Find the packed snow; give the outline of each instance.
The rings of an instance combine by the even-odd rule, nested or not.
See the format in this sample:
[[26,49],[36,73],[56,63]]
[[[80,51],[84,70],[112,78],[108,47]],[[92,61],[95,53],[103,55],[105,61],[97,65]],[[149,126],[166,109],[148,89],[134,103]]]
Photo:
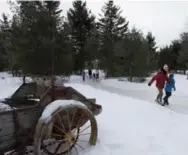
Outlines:
[[[109,79],[98,82],[88,81],[86,78],[86,82],[82,82],[80,76],[74,76],[69,79],[72,81],[65,85],[71,86],[89,98],[96,98],[97,103],[103,105],[103,111],[100,115],[96,117],[98,124],[99,132],[97,144],[93,147],[89,147],[79,155],[125,155],[123,154],[132,155],[187,155],[188,151],[188,122],[187,124],[188,116],[188,86],[188,81],[185,75],[175,75],[176,85],[177,91],[172,92],[172,96],[170,99],[170,105],[167,107],[163,107],[155,103],[154,100],[157,92],[154,84],[150,87],[148,87],[147,82],[141,84],[137,83],[130,83],[126,80],[120,81],[117,79]],[[19,86],[20,82],[18,78],[13,78],[8,76],[4,79],[0,79],[0,85],[2,89],[0,90],[1,98],[4,97],[10,96],[15,89]]]
[[[97,83],[87,80],[82,84],[88,84],[95,88],[110,92],[111,93],[116,93],[120,94],[124,96],[127,96],[141,100],[146,101],[153,103],[156,97],[157,91],[156,87],[154,82],[150,88],[147,84],[151,78],[151,76],[149,79],[148,77],[144,83],[137,83],[129,82],[125,77],[123,81],[119,81],[119,78],[101,80],[101,81]],[[185,86],[188,86],[188,81],[186,77],[186,75],[181,75],[175,74],[174,79],[175,77],[176,83],[176,91],[173,91],[171,96],[169,100],[170,104],[171,105],[167,107],[171,110],[181,114],[188,114],[188,88]],[[78,83],[78,77],[77,80],[74,77],[74,83]]]
[[114,94],[98,89],[96,89],[90,86],[84,86],[80,84],[68,84],[73,87],[88,97],[92,97],[95,96],[97,100],[97,103],[102,104],[103,108],[101,115],[97,116],[97,120],[99,125],[99,136],[97,146],[93,148],[88,149],[85,153],[85,155],[120,155],[124,154],[137,155],[178,155],[176,154],[186,155],[188,151],[187,142],[188,144],[187,130],[188,132],[188,116],[174,112],[168,109],[153,103],[119,95],[114,93]]

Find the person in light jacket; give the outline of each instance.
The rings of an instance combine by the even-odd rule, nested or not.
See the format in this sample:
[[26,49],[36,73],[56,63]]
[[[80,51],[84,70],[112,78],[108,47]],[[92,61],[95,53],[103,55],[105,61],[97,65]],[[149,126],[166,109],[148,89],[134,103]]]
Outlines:
[[162,99],[164,100],[163,107],[165,105],[169,105],[168,98],[169,100],[169,98],[172,94],[172,89],[174,89],[174,92],[176,90],[175,83],[174,75],[172,74],[170,74],[169,77],[169,82],[166,82],[165,86],[165,90],[166,96]]

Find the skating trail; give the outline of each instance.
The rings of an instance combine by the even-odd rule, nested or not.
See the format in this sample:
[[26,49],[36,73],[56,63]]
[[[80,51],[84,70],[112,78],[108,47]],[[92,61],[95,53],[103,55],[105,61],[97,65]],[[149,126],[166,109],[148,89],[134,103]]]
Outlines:
[[[99,82],[93,82],[92,80],[88,80],[88,79],[84,82],[82,82],[78,77],[72,79],[72,82],[77,83],[81,83],[85,85],[89,85],[95,88],[107,91],[108,92],[130,97],[145,101],[147,101],[153,104],[157,93],[157,91],[155,87],[155,82],[150,88],[147,84],[147,82],[143,83],[132,83],[125,81],[118,81],[118,79],[114,79],[102,80]],[[188,114],[188,81],[186,78],[186,76],[180,75],[175,75],[176,83],[177,90],[172,92],[172,96],[169,101],[170,101],[170,105],[167,107],[173,111],[183,114]],[[150,78],[146,80],[148,81]]]

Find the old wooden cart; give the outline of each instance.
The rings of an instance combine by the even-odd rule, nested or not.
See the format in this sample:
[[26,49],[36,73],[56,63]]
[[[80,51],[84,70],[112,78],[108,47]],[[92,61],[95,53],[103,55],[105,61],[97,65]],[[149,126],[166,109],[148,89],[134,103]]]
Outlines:
[[[4,100],[3,102],[13,108],[7,111],[0,112],[0,155],[4,155],[6,152],[10,152],[7,154],[28,154],[31,152],[35,155],[40,155],[44,154],[53,155],[76,154],[83,149],[87,141],[87,145],[95,145],[97,138],[97,124],[95,116],[101,113],[102,107],[95,103],[95,99],[88,99],[77,91],[71,87],[43,87],[38,85],[35,82],[27,83],[21,85],[17,90],[11,97]],[[85,143],[84,146],[81,146],[82,143]],[[81,139],[83,135],[84,139]]]

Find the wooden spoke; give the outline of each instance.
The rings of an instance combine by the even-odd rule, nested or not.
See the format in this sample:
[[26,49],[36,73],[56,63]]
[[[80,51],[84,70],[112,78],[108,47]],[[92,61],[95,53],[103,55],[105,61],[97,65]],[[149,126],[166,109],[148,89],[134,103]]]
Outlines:
[[79,140],[79,139],[76,141],[88,143],[88,141],[84,140]]
[[72,126],[76,112],[77,112],[77,109],[76,109],[73,114],[71,122],[70,126],[71,124],[71,128]]
[[66,134],[65,133],[61,128],[54,124],[54,127],[59,130],[62,134]]
[[74,147],[77,154],[79,154],[78,151],[77,146],[76,148],[76,144]]
[[71,131],[70,123],[70,119],[68,109],[66,110],[67,114],[67,120],[68,124],[69,132]]
[[61,139],[63,140],[58,140],[59,143],[62,143],[68,141],[65,139]]
[[66,130],[63,124],[60,116],[59,115],[58,113],[57,115],[58,119],[61,125],[65,132],[63,133],[66,133]]
[[55,150],[54,155],[56,155],[62,144],[62,142],[60,142]]
[[54,133],[52,133],[52,136],[55,136],[62,137],[62,135]]
[[90,125],[88,126],[78,133],[81,133],[88,129],[88,128],[92,126]]
[[83,121],[83,117],[81,117],[85,114],[83,112],[78,122],[76,127],[79,128],[79,124],[80,126],[82,119]]
[[79,136],[90,135],[92,133],[86,133],[84,134],[79,134]]
[[85,149],[77,143],[76,144],[77,146],[83,150]]
[[68,153],[67,151],[68,155],[69,155],[70,152],[70,155],[71,155],[70,151],[70,147],[68,143]]

